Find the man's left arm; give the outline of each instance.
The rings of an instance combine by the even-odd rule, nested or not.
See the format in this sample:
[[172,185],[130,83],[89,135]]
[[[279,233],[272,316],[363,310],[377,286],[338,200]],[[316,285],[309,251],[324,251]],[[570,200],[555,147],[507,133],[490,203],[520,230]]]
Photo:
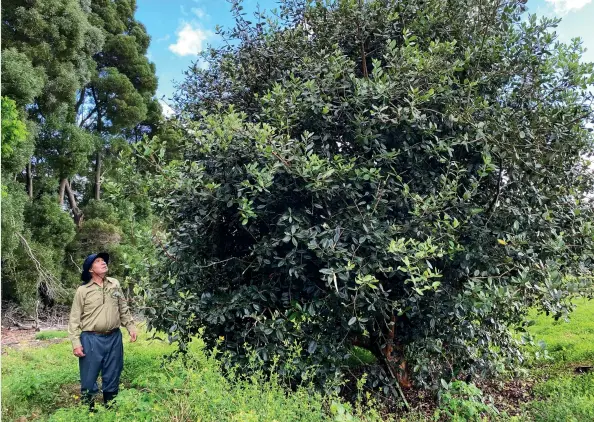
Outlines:
[[118,302],[119,310],[121,325],[125,327],[130,334],[131,342],[136,341],[137,333],[136,327],[132,316],[126,299],[121,288],[119,288],[120,294],[118,297]]

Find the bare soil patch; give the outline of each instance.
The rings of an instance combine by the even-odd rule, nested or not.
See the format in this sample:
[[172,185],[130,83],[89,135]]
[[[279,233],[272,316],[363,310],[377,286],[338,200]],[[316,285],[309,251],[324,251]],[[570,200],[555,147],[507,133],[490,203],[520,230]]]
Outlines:
[[7,348],[38,347],[54,343],[65,341],[65,339],[36,340],[35,337],[38,332],[50,330],[66,330],[69,311],[68,307],[63,305],[56,305],[50,308],[38,310],[37,316],[29,315],[10,302],[2,301],[2,312],[0,338],[1,348],[2,354],[6,353]]

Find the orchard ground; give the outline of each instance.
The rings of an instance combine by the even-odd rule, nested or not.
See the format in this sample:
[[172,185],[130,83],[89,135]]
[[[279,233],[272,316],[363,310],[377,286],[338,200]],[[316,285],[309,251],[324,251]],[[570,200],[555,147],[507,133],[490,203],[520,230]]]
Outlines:
[[[493,381],[475,386],[462,383],[452,383],[437,402],[419,391],[407,392],[413,411],[389,413],[379,400],[371,404],[348,403],[335,396],[324,396],[305,386],[290,392],[283,387],[282,380],[255,375],[245,380],[238,371],[223,372],[218,355],[206,351],[200,339],[193,341],[190,351],[191,363],[188,367],[179,359],[163,360],[176,349],[165,341],[153,339],[144,331],[137,343],[129,343],[125,335],[125,367],[122,377],[123,387],[113,410],[107,411],[100,406],[92,419],[102,421],[170,420],[185,421],[354,421],[394,420],[399,421],[472,420],[561,421],[594,421],[594,301],[579,300],[569,322],[533,314],[534,324],[529,330],[541,344],[530,351],[534,358],[528,362],[525,375],[518,378]],[[80,404],[77,362],[72,355],[64,331],[21,331],[19,336],[15,332],[3,330],[2,347],[2,420],[22,421],[35,420],[72,421],[88,418],[88,413]]]

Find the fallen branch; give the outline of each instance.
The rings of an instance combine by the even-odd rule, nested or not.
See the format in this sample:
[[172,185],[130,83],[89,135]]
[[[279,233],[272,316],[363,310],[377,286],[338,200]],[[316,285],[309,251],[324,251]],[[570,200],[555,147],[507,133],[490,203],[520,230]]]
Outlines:
[[35,266],[39,276],[36,287],[39,288],[42,281],[46,283],[48,295],[51,297],[58,297],[62,298],[66,297],[65,291],[61,286],[60,281],[54,277],[51,273],[44,268],[39,261],[35,256],[30,246],[27,241],[20,233],[16,233],[24,247],[26,252],[29,256],[33,262]]

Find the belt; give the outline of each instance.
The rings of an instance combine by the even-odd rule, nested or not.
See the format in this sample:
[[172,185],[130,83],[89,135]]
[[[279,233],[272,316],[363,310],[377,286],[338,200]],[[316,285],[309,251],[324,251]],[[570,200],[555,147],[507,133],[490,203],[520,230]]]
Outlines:
[[85,331],[85,332],[93,334],[104,335],[109,335],[114,333],[120,329],[117,328],[110,331]]

